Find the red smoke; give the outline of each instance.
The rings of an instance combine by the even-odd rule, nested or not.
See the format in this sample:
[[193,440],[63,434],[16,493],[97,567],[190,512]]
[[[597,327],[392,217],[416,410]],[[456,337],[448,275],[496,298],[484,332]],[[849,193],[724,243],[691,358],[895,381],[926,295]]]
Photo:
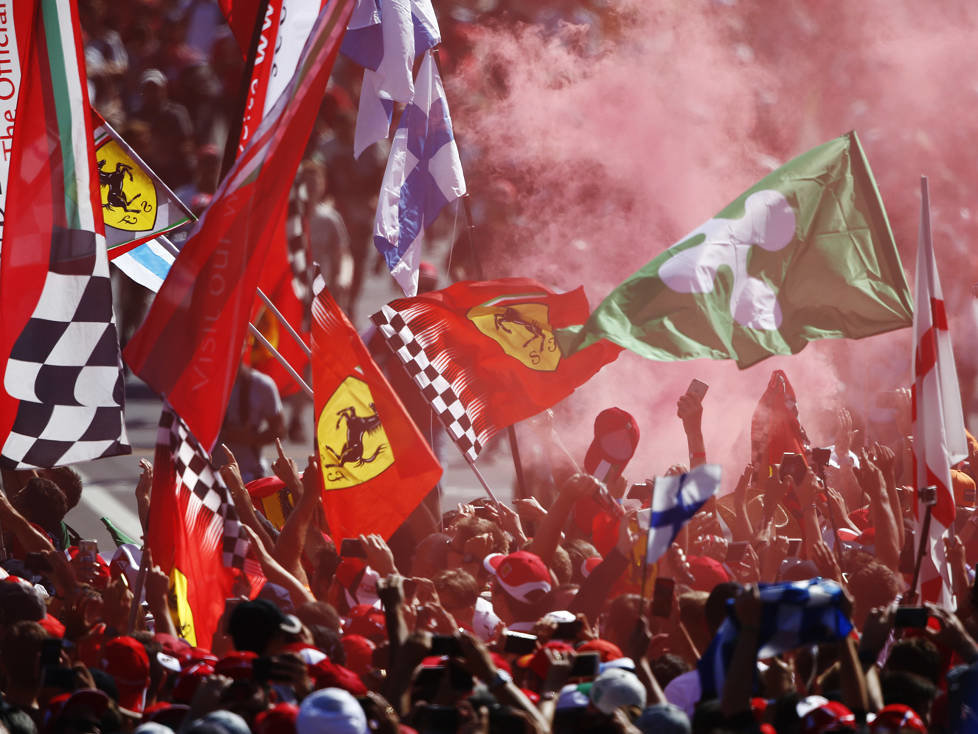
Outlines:
[[[597,26],[493,26],[474,33],[471,55],[446,82],[473,202],[488,202],[490,220],[482,225],[482,261],[486,276],[527,275],[566,289],[584,283],[593,307],[619,282],[715,213],[764,174],[803,151],[854,128],[859,133],[879,185],[911,285],[919,211],[919,175],[929,176],[935,241],[965,395],[972,394],[975,331],[970,288],[975,279],[978,169],[974,161],[974,120],[978,120],[978,79],[974,67],[974,40],[978,33],[978,6],[966,0],[922,4],[908,1],[686,0],[665,3],[619,0]],[[816,444],[832,443],[830,411],[842,402],[863,413],[878,391],[906,384],[910,372],[910,329],[857,342],[817,341],[796,357],[771,359],[743,372],[728,362],[655,363],[625,353],[562,407],[563,433],[576,456],[583,457],[594,414],[615,404],[636,414],[643,436],[631,475],[652,474],[686,457],[674,403],[694,375],[712,384],[706,402],[707,446],[715,458],[724,460],[728,478],[748,458],[747,425],[772,369],[784,368],[798,393],[802,418]]]

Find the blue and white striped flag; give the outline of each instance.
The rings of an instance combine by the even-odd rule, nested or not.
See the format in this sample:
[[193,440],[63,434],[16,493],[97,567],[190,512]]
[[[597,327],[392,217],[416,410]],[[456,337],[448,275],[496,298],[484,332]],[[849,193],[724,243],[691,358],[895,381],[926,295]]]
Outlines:
[[[759,584],[762,612],[758,641],[759,645],[757,658],[768,658],[799,647],[844,639],[852,629],[852,624],[845,610],[846,602],[842,588],[834,581],[815,578],[810,580],[780,584]],[[698,663],[698,669],[702,691],[701,701],[716,698],[722,694],[726,673],[731,661],[739,632],[739,624],[733,612],[733,600],[729,600],[727,608],[728,616]]]
[[154,292],[158,292],[174,261],[177,251],[176,247],[161,235],[115,258],[111,262],[135,282]]
[[379,197],[374,229],[374,243],[385,259],[392,275],[407,296],[415,296],[417,292],[422,235],[446,205],[465,194],[466,188],[443,86],[430,52],[426,52],[418,76],[414,99],[404,109],[392,145]]
[[[684,474],[656,478],[651,503],[651,511],[648,515],[648,525],[649,529],[646,559],[647,564],[655,563],[667,550],[682,528],[717,490],[721,480],[721,467],[717,465],[703,464]],[[639,522],[645,526],[644,516]]]
[[363,150],[389,134],[394,102],[409,103],[415,94],[413,71],[414,62],[421,54],[437,45],[442,40],[431,0],[359,0],[350,21],[341,49],[344,55],[364,67],[353,153],[358,159]]

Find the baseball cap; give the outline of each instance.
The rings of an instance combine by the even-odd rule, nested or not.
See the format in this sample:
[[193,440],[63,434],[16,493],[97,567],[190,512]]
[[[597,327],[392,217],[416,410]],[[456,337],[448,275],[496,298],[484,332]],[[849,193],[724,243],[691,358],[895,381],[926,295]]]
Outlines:
[[356,696],[367,695],[367,689],[357,674],[345,667],[331,662],[327,657],[314,664],[307,666],[308,673],[313,680],[317,688],[325,688],[342,689]]
[[214,673],[218,675],[223,675],[231,678],[235,680],[242,679],[251,679],[253,671],[253,661],[257,658],[257,654],[251,651],[231,651],[213,665]]
[[346,655],[346,665],[357,674],[362,676],[371,669],[374,651],[376,647],[372,641],[362,635],[350,634],[345,636],[340,640]]
[[255,719],[254,726],[254,734],[296,734],[296,721],[299,710],[298,705],[286,703],[279,703],[271,708],[258,714]]
[[578,652],[599,652],[601,662],[607,662],[625,657],[624,654],[618,646],[609,641],[601,639],[593,639],[585,642],[577,647]]
[[273,603],[265,599],[256,599],[238,604],[231,613],[228,622],[228,631],[237,650],[262,654],[274,635],[279,631],[291,634],[298,634],[302,628],[301,624],[295,616],[285,614]]
[[207,663],[202,662],[192,664],[175,677],[171,697],[174,702],[189,704],[199,685],[205,678],[215,673],[214,667]]
[[798,702],[796,709],[801,719],[801,731],[807,734],[821,734],[856,727],[855,715],[845,706],[838,702],[828,700],[820,696],[810,696]]
[[609,715],[614,713],[616,709],[623,707],[636,707],[643,710],[646,702],[646,690],[635,674],[620,668],[611,668],[600,674],[594,681],[589,694],[591,703],[600,711]]
[[209,713],[191,723],[186,732],[198,732],[205,734],[214,734],[218,732],[229,734],[251,734],[248,724],[240,715],[226,710],[217,710]]
[[34,586],[27,581],[16,576],[9,576],[0,582],[0,624],[11,625],[20,621],[39,621],[43,619],[46,613],[46,608],[43,600]]
[[682,709],[671,703],[654,704],[646,708],[634,723],[637,728],[644,734],[690,734],[691,730],[690,720]]
[[358,701],[346,690],[335,688],[325,688],[314,692],[302,700],[296,720],[296,734],[320,734],[325,731],[334,734],[366,734],[368,730],[366,716]]
[[484,568],[494,575],[505,592],[514,599],[523,603],[530,603],[547,594],[552,590],[552,581],[550,571],[538,555],[526,551],[519,551],[506,555],[499,553],[488,555],[484,561]]
[[155,84],[159,86],[165,87],[167,82],[164,74],[160,70],[153,68],[144,71],[140,78],[139,85],[142,86],[146,84]]
[[67,693],[56,696],[49,703],[44,718],[44,730],[52,730],[62,716],[75,720],[83,720],[97,724],[108,709],[109,697],[101,691],[96,689],[83,689],[71,693]]
[[103,645],[101,653],[101,668],[113,678],[117,686],[119,709],[130,715],[138,715],[142,713],[145,703],[145,696],[150,680],[150,666],[147,652],[141,643],[129,636],[121,636],[108,641]]
[[870,723],[869,729],[872,734],[899,734],[907,730],[919,732],[926,734],[927,728],[918,714],[911,708],[904,704],[889,704],[881,709]]
[[710,591],[718,584],[731,581],[729,574],[723,568],[721,563],[715,559],[704,556],[688,556],[689,569],[694,579],[693,589],[703,591]]
[[383,610],[364,604],[355,605],[349,612],[349,621],[344,627],[344,633],[350,635],[358,635],[366,638],[376,643],[380,643],[387,639],[386,618]]

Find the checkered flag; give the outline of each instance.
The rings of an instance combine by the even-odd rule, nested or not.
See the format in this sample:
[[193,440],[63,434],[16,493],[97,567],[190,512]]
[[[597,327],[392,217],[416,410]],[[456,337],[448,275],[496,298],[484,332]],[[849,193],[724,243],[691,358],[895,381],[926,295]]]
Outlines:
[[32,315],[14,343],[7,364],[4,385],[9,395],[19,401],[13,425],[4,442],[0,464],[7,469],[46,468],[130,452],[123,419],[124,389],[117,332],[112,311],[112,297],[104,241],[92,231],[55,229],[51,244],[51,265]]
[[177,505],[186,508],[183,521],[188,534],[204,553],[220,550],[224,566],[245,571],[250,575],[255,575],[255,562],[247,559],[249,542],[243,531],[223,480],[211,464],[207,454],[185,424],[169,405],[164,405],[158,432],[158,457],[164,453],[161,449],[168,450],[173,465],[174,491],[184,499]]
[[[452,380],[445,370],[450,361],[446,354],[435,352],[422,336],[415,333],[408,321],[410,314],[403,314],[387,305],[371,317],[390,347],[401,361],[427,401],[444,425],[449,435],[469,459],[475,460],[488,439],[495,432],[490,425],[480,420],[481,401],[463,401],[462,397],[466,392],[467,374],[458,371]],[[476,427],[479,423],[484,423],[480,431]]]

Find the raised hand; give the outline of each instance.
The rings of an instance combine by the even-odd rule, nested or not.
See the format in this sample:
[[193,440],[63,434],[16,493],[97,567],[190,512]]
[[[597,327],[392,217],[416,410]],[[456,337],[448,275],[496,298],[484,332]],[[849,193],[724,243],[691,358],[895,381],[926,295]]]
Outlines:
[[290,489],[297,493],[301,493],[303,488],[299,478],[298,469],[295,461],[286,455],[282,446],[280,438],[276,438],[275,442],[277,453],[277,457],[272,463],[271,467],[275,475]]

